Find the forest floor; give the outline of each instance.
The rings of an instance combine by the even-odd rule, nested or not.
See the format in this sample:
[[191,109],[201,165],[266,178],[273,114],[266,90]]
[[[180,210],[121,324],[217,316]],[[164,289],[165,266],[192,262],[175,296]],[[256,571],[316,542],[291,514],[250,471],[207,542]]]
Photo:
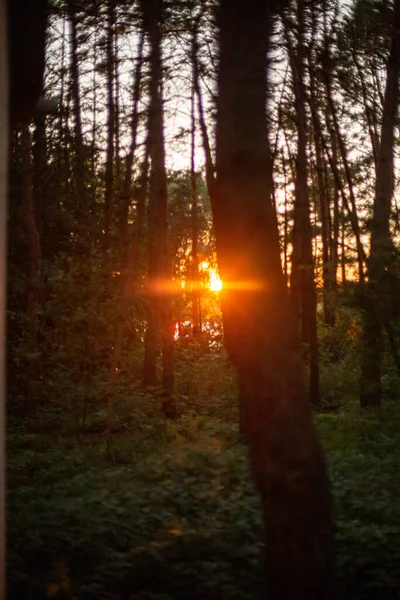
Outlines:
[[[116,401],[112,448],[114,461],[110,461],[104,434],[104,412],[89,406],[85,432],[76,433],[62,408],[43,409],[33,420],[9,418],[8,451],[8,598],[34,600],[49,597],[114,600],[254,600],[263,596],[263,533],[259,502],[249,475],[246,445],[239,439],[234,386],[225,392],[214,388],[198,397],[181,395],[180,415],[176,421],[166,422],[161,416],[158,402],[140,394]],[[316,421],[329,466],[334,496],[340,599],[400,599],[400,407],[387,403],[380,411],[360,412],[354,399],[345,409],[316,416]]]

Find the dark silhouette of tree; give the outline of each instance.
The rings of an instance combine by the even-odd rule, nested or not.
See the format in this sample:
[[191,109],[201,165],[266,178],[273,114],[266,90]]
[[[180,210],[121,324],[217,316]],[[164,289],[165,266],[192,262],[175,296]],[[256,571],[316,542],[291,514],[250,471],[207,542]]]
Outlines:
[[252,472],[262,498],[267,540],[267,581],[270,599],[329,598],[333,596],[333,561],[329,486],[323,459],[313,426],[308,402],[303,387],[298,342],[280,261],[279,239],[267,168],[270,162],[266,125],[266,56],[271,25],[266,3],[222,0],[218,15],[220,34],[219,92],[217,126],[217,176],[215,193],[211,197],[216,235],[219,269],[226,287],[221,296],[226,346],[239,378],[244,432],[249,443]]
[[296,20],[295,43],[291,38],[291,33],[286,23],[286,38],[292,74],[294,96],[295,100],[295,112],[297,136],[297,154],[295,164],[295,187],[294,220],[292,236],[293,251],[292,256],[292,268],[290,281],[291,297],[301,328],[301,339],[306,345],[309,356],[310,370],[310,403],[316,408],[319,404],[319,378],[317,324],[317,306],[314,276],[314,261],[312,249],[311,207],[308,179],[307,134],[308,119],[306,112],[305,63],[305,33],[306,23],[305,4],[304,0],[298,0],[296,7]]
[[[370,254],[368,264],[368,283],[364,309],[363,354],[361,377],[361,393],[360,398],[361,406],[380,405],[382,392],[381,381],[381,367],[383,355],[383,329],[385,325],[390,330],[390,301],[388,297],[388,283],[393,266],[392,262],[393,248],[390,230],[390,219],[394,182],[394,151],[396,118],[398,113],[399,93],[400,45],[399,33],[400,28],[400,1],[394,3],[391,49],[387,64],[387,74],[383,108],[380,142],[376,160],[376,173],[375,194],[371,227],[371,235]],[[391,343],[395,356],[397,352],[393,345],[396,340],[392,337]]]
[[168,191],[166,174],[163,123],[163,112],[161,92],[162,86],[161,27],[163,18],[164,4],[162,0],[147,1],[142,3],[145,26],[151,47],[150,66],[149,150],[151,165],[149,191],[149,276],[148,280],[149,294],[147,328],[145,342],[145,351],[143,379],[145,385],[157,385],[156,360],[161,329],[161,337],[163,369],[162,373],[163,409],[166,416],[173,418],[175,414],[173,394],[174,384],[173,351],[174,327],[171,314],[170,290],[167,284],[171,282],[168,265],[167,233],[168,229],[167,214]]

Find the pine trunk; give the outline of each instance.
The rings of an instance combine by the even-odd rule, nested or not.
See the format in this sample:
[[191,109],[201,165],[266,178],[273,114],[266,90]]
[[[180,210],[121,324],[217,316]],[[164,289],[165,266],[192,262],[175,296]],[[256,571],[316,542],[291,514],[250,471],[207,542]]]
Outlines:
[[297,49],[292,48],[288,38],[289,51],[294,87],[296,121],[298,137],[297,146],[294,214],[292,268],[291,277],[291,296],[301,325],[302,341],[306,345],[310,366],[310,402],[312,406],[319,407],[319,376],[317,326],[317,310],[316,292],[314,278],[314,262],[312,248],[312,232],[310,216],[310,197],[308,185],[307,136],[306,109],[306,94],[304,82],[304,42],[305,28],[304,0],[297,0]]
[[400,42],[397,33],[400,29],[400,0],[396,0],[395,5],[394,36],[392,40],[390,55],[387,66],[387,77],[383,108],[381,139],[377,159],[375,193],[371,234],[370,255],[368,265],[368,282],[364,314],[363,347],[360,402],[362,407],[380,405],[382,392],[381,383],[381,366],[383,355],[383,327],[388,316],[385,300],[385,283],[386,273],[390,268],[390,263],[392,251],[392,242],[390,232],[390,220],[391,204],[394,186],[394,149],[396,118],[398,110],[399,88]]
[[32,172],[31,150],[32,146],[31,135],[28,126],[24,126],[22,133],[23,184],[25,211],[25,224],[27,239],[29,262],[29,268],[27,282],[27,296],[26,311],[27,319],[26,374],[25,391],[27,408],[31,410],[37,408],[38,402],[36,386],[37,386],[39,363],[38,333],[39,327],[39,308],[41,273],[41,251],[35,211]]
[[76,0],[69,0],[67,5],[71,28],[71,62],[70,66],[71,72],[71,94],[73,102],[74,110],[73,116],[74,120],[74,153],[75,161],[74,166],[76,186],[75,216],[78,220],[82,214],[86,216],[87,202],[86,195],[85,160],[84,145],[82,129],[81,104],[79,76],[78,39],[76,5]]
[[163,399],[163,410],[166,417],[171,418],[175,417],[174,392],[174,363],[173,358],[174,324],[172,320],[170,290],[172,283],[169,273],[167,239],[168,228],[167,215],[168,196],[165,163],[163,112],[161,91],[162,85],[161,24],[164,6],[162,0],[147,0],[142,3],[144,14],[145,25],[151,46],[150,69],[149,151],[151,159],[151,171],[149,195],[149,285],[150,291],[148,321],[145,349],[145,365],[144,380],[148,377],[150,381],[156,380],[155,363],[157,352],[158,328],[161,324],[162,359],[163,367],[162,377]]
[[[215,192],[211,197],[216,235],[218,263],[225,286],[221,296],[226,347],[239,376],[241,409],[244,431],[249,443],[252,472],[263,501],[267,543],[267,570],[268,596],[270,600],[297,600],[328,599],[333,597],[333,560],[331,526],[331,505],[328,480],[321,450],[314,430],[308,402],[302,384],[301,361],[286,287],[281,268],[278,230],[271,200],[270,177],[266,172],[266,165],[271,164],[266,141],[266,88],[265,81],[268,32],[267,4],[222,0],[219,15],[221,51],[220,60],[217,135],[217,179]],[[237,285],[240,281],[252,282],[243,289]]]
[[115,114],[114,89],[114,39],[115,17],[115,0],[108,0],[107,7],[107,28],[106,49],[107,71],[107,103],[108,107],[107,124],[107,148],[106,153],[105,176],[104,213],[104,262],[105,266],[110,264],[111,240],[111,233],[113,214],[114,163]]

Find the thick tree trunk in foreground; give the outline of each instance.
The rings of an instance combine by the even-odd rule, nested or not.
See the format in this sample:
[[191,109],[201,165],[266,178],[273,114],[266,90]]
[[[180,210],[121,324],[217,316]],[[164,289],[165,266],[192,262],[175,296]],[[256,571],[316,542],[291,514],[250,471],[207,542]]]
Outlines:
[[266,88],[265,82],[268,21],[266,10],[267,3],[221,0],[219,17],[221,50],[220,54],[219,97],[217,131],[217,184],[212,200],[220,273],[225,285],[221,296],[226,346],[238,374],[244,431],[249,443],[252,472],[263,501],[267,543],[267,580],[270,600],[308,600],[333,598],[333,561],[331,525],[331,505],[328,480],[322,454],[314,429],[307,399],[302,384],[301,362],[285,284],[281,269],[278,233],[269,189],[271,179],[266,172],[268,153],[265,110]]
[[399,95],[400,40],[399,36],[400,24],[400,0],[396,0],[395,7],[394,29],[390,55],[387,66],[387,78],[383,109],[381,140],[377,158],[375,193],[371,237],[371,246],[368,267],[368,280],[367,293],[364,312],[363,348],[360,402],[362,406],[372,406],[381,404],[381,366],[383,354],[383,325],[388,317],[385,305],[385,280],[390,263],[390,258],[392,251],[390,231],[390,214],[394,183],[394,139],[396,119],[398,109]]

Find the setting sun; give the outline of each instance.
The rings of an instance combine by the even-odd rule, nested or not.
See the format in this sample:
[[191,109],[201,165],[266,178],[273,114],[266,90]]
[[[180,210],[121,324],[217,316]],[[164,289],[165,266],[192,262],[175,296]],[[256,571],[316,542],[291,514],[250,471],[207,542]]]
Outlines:
[[199,266],[200,266],[200,271],[207,273],[209,279],[208,283],[208,287],[210,291],[217,292],[221,291],[223,287],[223,284],[220,278],[216,269],[210,266],[209,262],[205,260],[205,261],[201,262]]
[[210,280],[209,287],[211,291],[213,291],[217,292],[222,290],[223,285],[221,280],[218,275],[215,271],[211,270],[210,273]]

